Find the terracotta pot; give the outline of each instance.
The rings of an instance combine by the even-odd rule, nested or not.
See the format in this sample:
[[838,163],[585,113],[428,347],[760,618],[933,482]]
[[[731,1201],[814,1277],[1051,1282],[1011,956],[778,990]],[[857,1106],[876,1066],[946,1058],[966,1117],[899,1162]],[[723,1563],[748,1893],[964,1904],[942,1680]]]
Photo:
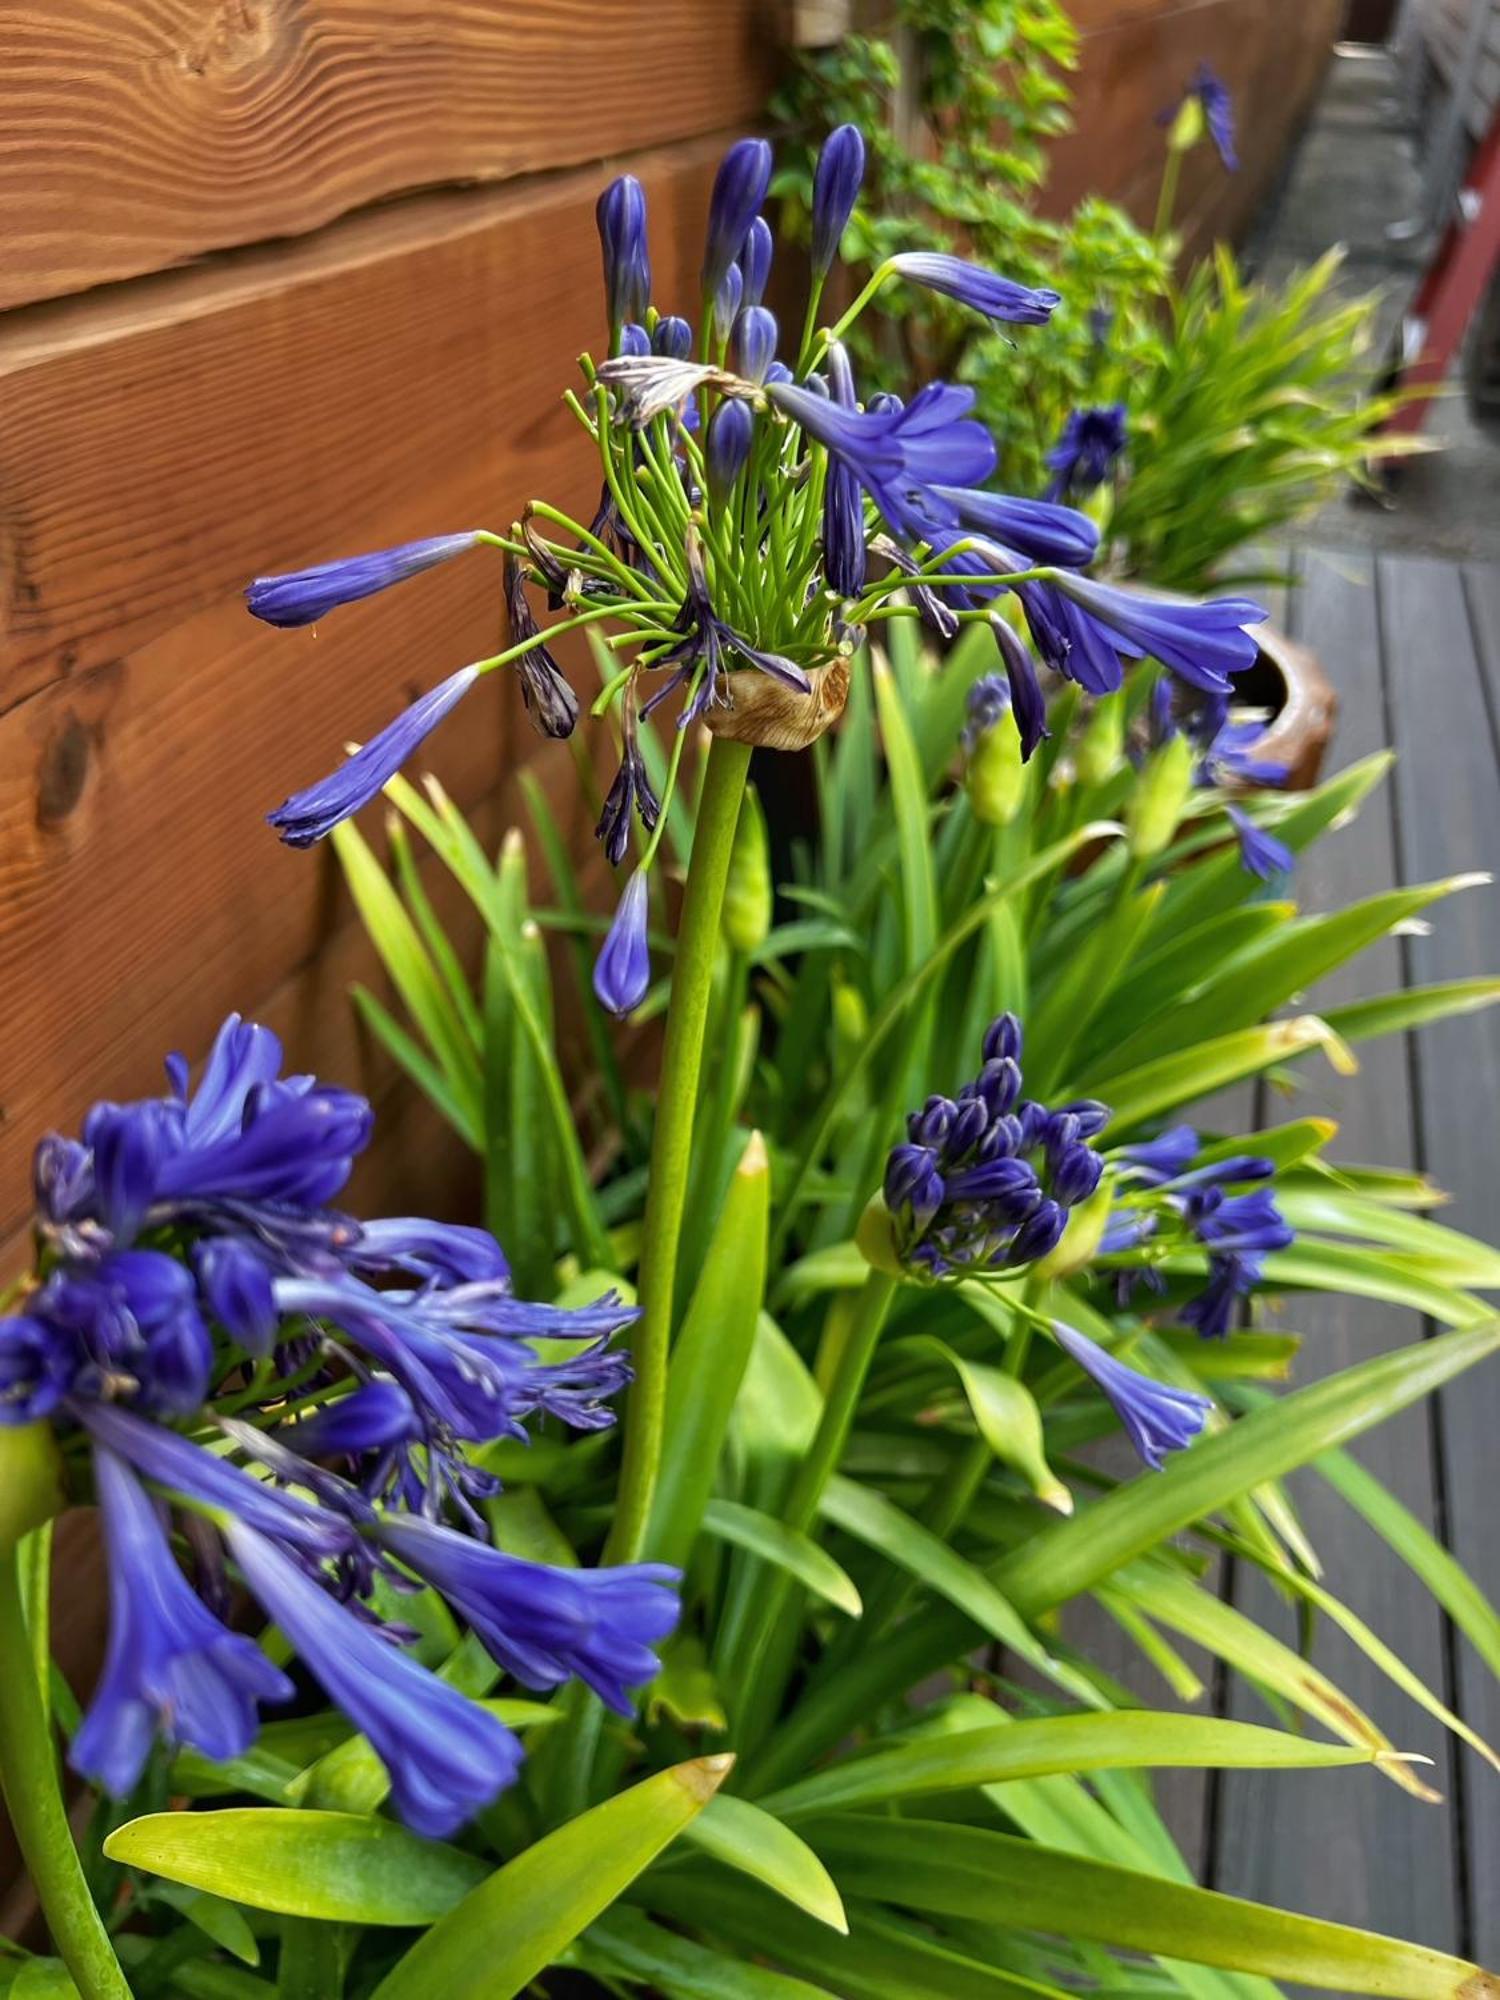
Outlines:
[[1337,698],[1312,652],[1267,625],[1256,630],[1260,651],[1256,665],[1234,678],[1235,704],[1269,711],[1271,717],[1252,754],[1286,765],[1285,790],[1307,790],[1317,783],[1332,734],[1337,712]]

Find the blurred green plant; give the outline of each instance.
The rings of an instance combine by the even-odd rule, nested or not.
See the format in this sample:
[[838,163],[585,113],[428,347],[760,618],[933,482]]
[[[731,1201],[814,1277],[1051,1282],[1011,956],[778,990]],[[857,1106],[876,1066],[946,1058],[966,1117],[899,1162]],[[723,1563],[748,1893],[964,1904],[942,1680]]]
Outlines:
[[1282,282],[1249,283],[1223,245],[1175,283],[1171,208],[1182,149],[1205,138],[1202,115],[1182,120],[1163,139],[1163,200],[1152,232],[1140,230],[1118,205],[1091,195],[1063,222],[1036,213],[1047,180],[1046,140],[1067,128],[1077,38],[1063,9],[1044,0],[893,0],[889,36],[851,36],[829,49],[801,53],[771,109],[793,135],[774,185],[783,197],[783,230],[805,238],[816,150],[830,129],[852,119],[869,135],[871,164],[865,199],[844,241],[850,266],[875,268],[887,255],[937,242],[1062,294],[1052,320],[1021,347],[943,300],[907,287],[855,334],[864,393],[934,377],[968,381],[1001,452],[994,484],[1008,493],[1041,493],[1049,482],[1045,460],[1072,410],[1120,402],[1126,409],[1130,444],[1121,474],[1102,501],[1106,553],[1120,571],[1188,592],[1206,589],[1250,543],[1322,506],[1351,482],[1369,483],[1371,461],[1413,448],[1377,435],[1399,399],[1375,389],[1369,363],[1378,299],[1340,294],[1338,253]]

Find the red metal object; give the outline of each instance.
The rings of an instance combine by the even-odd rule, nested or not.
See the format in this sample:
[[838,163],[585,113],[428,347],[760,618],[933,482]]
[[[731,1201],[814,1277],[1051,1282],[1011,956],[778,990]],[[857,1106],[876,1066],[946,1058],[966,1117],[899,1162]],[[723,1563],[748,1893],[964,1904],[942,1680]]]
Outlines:
[[[1403,321],[1400,356],[1393,372],[1393,387],[1432,391],[1443,382],[1500,263],[1500,110],[1498,106],[1468,168],[1450,220],[1443,230]],[[1386,433],[1415,434],[1423,425],[1431,399],[1427,392],[1404,404],[1383,427]]]

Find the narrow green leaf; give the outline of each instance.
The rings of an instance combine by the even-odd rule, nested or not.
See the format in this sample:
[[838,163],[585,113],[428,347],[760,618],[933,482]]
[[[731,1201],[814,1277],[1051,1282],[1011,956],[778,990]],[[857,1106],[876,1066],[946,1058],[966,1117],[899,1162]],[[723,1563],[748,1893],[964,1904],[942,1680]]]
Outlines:
[[1328,1008],[1324,1016],[1329,1026],[1348,1041],[1355,1042],[1426,1025],[1437,1020],[1487,1007],[1500,1001],[1500,978],[1482,977],[1421,986]]
[[818,1856],[797,1834],[760,1805],[720,1792],[683,1833],[684,1843],[697,1847],[722,1864],[755,1878],[797,1908],[837,1931],[847,1933],[848,1925],[840,1895]]
[[744,1549],[787,1572],[820,1597],[853,1618],[859,1618],[863,1609],[859,1593],[846,1573],[822,1547],[805,1534],[774,1517],[723,1497],[707,1501],[702,1514],[702,1528],[716,1537]]
[[661,1772],[561,1826],[497,1870],[434,1926],[380,1983],[374,2000],[512,2000],[615,1900],[708,1803],[734,1764],[728,1755],[695,1760]]
[[745,1143],[670,1361],[665,1422],[666,1443],[646,1541],[652,1558],[681,1565],[689,1556],[712,1491],[732,1411],[749,1360],[765,1290],[770,1175],[766,1149],[758,1132]]
[[592,1924],[568,1960],[588,1972],[632,1980],[668,2000],[833,2000],[826,1989],[753,1963],[740,1953],[725,1954],[666,1929],[636,1910],[617,1908]]
[[1004,1834],[942,1823],[838,1814],[821,1823],[821,1844],[850,1893],[883,1899],[933,1915],[991,1920],[1000,1912],[1010,1924],[1271,1976],[1348,1994],[1388,1995],[1388,2000],[1496,2000],[1500,1981],[1471,1964],[1424,1947],[1056,1852]]
[[1304,1015],[1244,1029],[1182,1049],[1122,1073],[1090,1076],[1082,1086],[1110,1105],[1113,1114],[1107,1132],[1111,1138],[1122,1137],[1144,1122],[1316,1047],[1322,1047],[1336,1068],[1347,1070],[1348,1062],[1327,1024],[1317,1015]]
[[155,1892],[158,1898],[177,1910],[197,1929],[244,1964],[254,1967],[260,1963],[259,1945],[243,1913],[230,1901],[177,1883],[163,1882]]
[[457,1904],[486,1873],[484,1863],[444,1843],[426,1840],[391,1822],[349,1814],[256,1807],[205,1812],[149,1814],[111,1832],[103,1845],[106,1857],[239,1903],[292,1916],[377,1925],[411,1926],[430,1923]]
[[899,691],[891,670],[877,652],[872,658],[873,685],[887,767],[901,863],[903,926],[906,970],[919,969],[931,951],[937,928],[937,902],[929,840],[927,790]]
[[1125,1710],[1028,1720],[903,1743],[844,1760],[762,1801],[767,1811],[789,1818],[927,1794],[1063,1773],[1120,1767],[1315,1768],[1375,1761],[1377,1752],[1316,1742],[1273,1729],[1230,1721],[1137,1710]]

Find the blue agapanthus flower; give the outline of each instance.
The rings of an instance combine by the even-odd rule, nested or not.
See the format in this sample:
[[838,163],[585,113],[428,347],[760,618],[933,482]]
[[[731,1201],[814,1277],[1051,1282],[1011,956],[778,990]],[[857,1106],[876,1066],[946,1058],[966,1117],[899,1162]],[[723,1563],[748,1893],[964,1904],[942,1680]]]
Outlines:
[[953,1099],[935,1095],[907,1120],[907,1139],[889,1155],[882,1192],[894,1223],[896,1255],[916,1275],[938,1278],[970,1272],[1015,1269],[1045,1257],[1061,1239],[1071,1208],[1093,1195],[1103,1172],[1103,1159],[1089,1143],[1108,1121],[1108,1108],[1089,1100],[1051,1110],[1022,1096],[1022,1029],[1015,1015],[998,1016],[984,1035],[982,1069]]
[[857,201],[865,172],[866,148],[858,127],[847,123],[833,130],[821,149],[815,171],[812,198],[810,263],[815,282],[825,278],[837,256],[841,240]]
[[1030,288],[979,265],[945,252],[908,252],[891,257],[888,268],[905,279],[953,299],[997,321],[1025,324],[1044,324],[1060,302],[1060,294],[1049,288]]
[[480,539],[476,530],[421,539],[298,571],[255,579],[245,590],[247,606],[255,617],[278,627],[293,628],[312,623],[339,607],[380,592],[472,549]]
[[1052,1321],[1052,1332],[1059,1345],[1090,1376],[1108,1399],[1141,1459],[1151,1469],[1160,1471],[1165,1453],[1185,1448],[1200,1433],[1212,1407],[1211,1400],[1200,1393],[1164,1383],[1122,1363],[1089,1336],[1060,1321]]
[[[292,1685],[252,1641],[222,1623],[226,1563],[389,1766],[397,1810],[423,1833],[451,1833],[516,1774],[522,1752],[512,1733],[393,1644],[370,1601],[377,1580],[413,1581],[394,1524],[413,1520],[450,1556],[488,1539],[477,1504],[497,1489],[464,1447],[521,1436],[538,1416],[587,1430],[611,1421],[608,1401],[629,1380],[629,1361],[613,1340],[636,1316],[612,1292],[570,1311],[516,1298],[502,1248],[484,1231],[405,1216],[363,1225],[330,1206],[371,1135],[370,1107],[356,1094],[282,1071],[280,1042],[267,1029],[230,1017],[195,1087],[181,1058],[171,1058],[166,1096],[93,1108],[80,1139],[46,1138],[35,1161],[40,1269],[16,1312],[0,1320],[0,1423],[52,1422],[80,1488],[91,1473],[110,1567],[111,1629],[104,1671],[73,1748],[77,1767],[117,1794],[132,1790],[157,1737],[219,1759],[243,1753],[255,1738],[260,1704],[288,1699]],[[676,1620],[675,1574],[655,1567],[576,1573],[550,1591],[545,1568],[526,1564],[509,1594],[496,1591],[482,1636],[507,1670],[551,1650],[530,1684],[549,1687],[577,1670],[618,1704],[656,1669],[652,1650]],[[178,1565],[168,1534],[176,1517],[193,1521],[196,1591]]]
[[1082,407],[1070,413],[1058,442],[1048,451],[1045,462],[1053,475],[1046,494],[1049,499],[1061,500],[1071,496],[1085,496],[1109,480],[1129,441],[1126,406],[1118,404]]

